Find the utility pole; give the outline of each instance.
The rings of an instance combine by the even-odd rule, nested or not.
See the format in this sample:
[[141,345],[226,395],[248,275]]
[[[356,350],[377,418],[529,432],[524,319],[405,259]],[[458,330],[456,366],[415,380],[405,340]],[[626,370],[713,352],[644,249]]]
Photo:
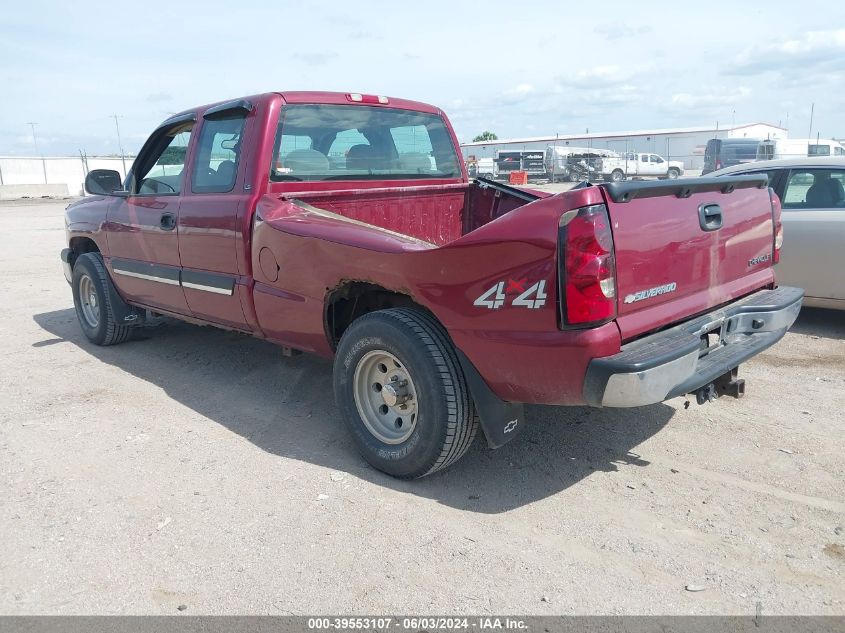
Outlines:
[[122,144],[119,127],[118,119],[120,115],[114,114],[110,117],[114,118],[116,129],[119,147],[121,155],[122,162],[123,168],[123,176],[126,177],[127,172],[125,160],[125,155]]
[[814,103],[811,104],[810,122],[810,126],[808,135],[808,139],[811,139],[812,137],[813,120],[814,114]]
[[43,156],[40,152],[38,147],[37,138],[35,127],[39,123],[35,122],[28,122],[27,124],[31,127],[32,133],[36,154],[41,157],[42,164],[42,168],[44,179],[44,183],[47,184],[46,163]]

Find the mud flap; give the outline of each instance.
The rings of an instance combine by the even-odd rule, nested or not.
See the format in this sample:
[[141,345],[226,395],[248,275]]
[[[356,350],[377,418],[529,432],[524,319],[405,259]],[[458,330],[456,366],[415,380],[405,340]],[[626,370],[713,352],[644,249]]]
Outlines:
[[117,291],[112,280],[111,275],[106,268],[106,281],[108,297],[114,317],[118,324],[129,326],[142,325],[146,319],[146,311],[140,308],[127,304],[122,298]]
[[487,439],[490,448],[498,448],[509,442],[521,432],[524,426],[524,404],[504,401],[494,394],[467,356],[460,350],[456,350],[460,362],[472,396],[482,429]]

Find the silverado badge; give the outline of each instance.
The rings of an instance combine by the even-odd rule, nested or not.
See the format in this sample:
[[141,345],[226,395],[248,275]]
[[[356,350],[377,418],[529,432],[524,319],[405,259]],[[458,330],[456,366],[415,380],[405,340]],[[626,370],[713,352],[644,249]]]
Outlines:
[[675,291],[677,287],[676,281],[670,283],[629,294],[625,297],[624,302],[626,304],[634,303],[639,301]]

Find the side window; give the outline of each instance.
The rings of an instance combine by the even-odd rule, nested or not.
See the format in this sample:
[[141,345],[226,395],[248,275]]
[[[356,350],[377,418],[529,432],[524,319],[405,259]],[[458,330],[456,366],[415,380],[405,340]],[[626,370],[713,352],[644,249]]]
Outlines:
[[830,169],[812,169],[810,170],[793,170],[790,174],[784,191],[783,204],[783,209],[828,209],[845,207],[845,169],[836,170]]
[[135,194],[154,194],[173,195],[181,193],[182,179],[193,123],[189,123],[167,131],[158,138],[151,149],[151,154],[142,158],[138,173],[135,180]]
[[845,148],[838,146],[834,146],[834,151],[836,156],[841,156],[845,155]]
[[192,193],[219,193],[231,191],[234,186],[238,169],[245,118],[241,113],[235,116],[203,121],[192,171]]
[[647,162],[649,161],[648,156],[649,155],[643,154],[641,155],[640,156],[640,161],[643,162]]
[[659,164],[663,163],[664,161],[662,158],[656,155],[653,155],[651,156],[652,162]]
[[808,147],[808,156],[829,156],[831,152],[830,151],[830,145],[824,144],[810,144]]

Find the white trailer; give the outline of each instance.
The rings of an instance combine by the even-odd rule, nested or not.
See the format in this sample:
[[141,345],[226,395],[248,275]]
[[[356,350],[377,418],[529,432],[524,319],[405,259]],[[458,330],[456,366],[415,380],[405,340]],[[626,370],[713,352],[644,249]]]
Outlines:
[[836,140],[828,139],[808,139],[773,139],[761,141],[758,146],[756,160],[772,160],[786,158],[797,158],[827,156],[845,156],[845,147]]

